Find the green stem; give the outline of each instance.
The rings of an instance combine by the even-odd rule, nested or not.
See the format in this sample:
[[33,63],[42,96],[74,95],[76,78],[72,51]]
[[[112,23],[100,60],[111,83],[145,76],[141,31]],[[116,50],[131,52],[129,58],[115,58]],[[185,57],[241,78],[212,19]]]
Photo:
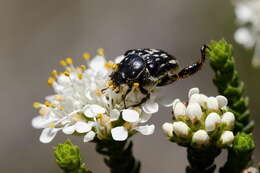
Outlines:
[[187,150],[187,157],[190,165],[186,168],[186,173],[214,173],[216,166],[214,163],[215,158],[221,153],[221,150],[217,148],[206,148],[201,149],[190,147],[188,147]]
[[132,142],[122,141],[101,140],[99,140],[97,141],[96,142],[96,151],[101,154],[105,156],[104,163],[110,168],[110,172],[113,173],[139,173],[140,171],[140,162],[135,159],[133,155],[132,148],[133,145]]
[[[218,90],[220,94],[226,97],[229,101],[228,105],[232,112],[234,113],[236,120],[234,132],[236,136],[235,140],[240,141],[239,138],[245,138],[251,142],[248,143],[242,140],[244,144],[249,144],[249,149],[242,150],[237,147],[235,141],[232,147],[228,151],[228,159],[224,167],[223,166],[220,170],[221,173],[226,173],[230,172],[235,173],[239,173],[248,166],[251,162],[252,154],[254,149],[253,140],[252,136],[250,134],[253,130],[254,122],[250,120],[249,101],[248,97],[244,96],[245,87],[243,82],[239,78],[238,73],[235,67],[235,64],[233,56],[233,50],[232,45],[228,44],[224,39],[219,41],[213,41],[209,46],[208,55],[210,60],[210,64],[215,73],[213,81]],[[243,135],[240,135],[240,132],[243,132]],[[241,146],[242,144],[237,145]],[[247,146],[243,147],[246,148]]]

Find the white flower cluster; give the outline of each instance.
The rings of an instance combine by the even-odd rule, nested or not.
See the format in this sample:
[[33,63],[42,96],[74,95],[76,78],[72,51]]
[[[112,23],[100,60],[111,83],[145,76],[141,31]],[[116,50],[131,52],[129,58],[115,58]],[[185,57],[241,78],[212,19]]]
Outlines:
[[[98,49],[98,55],[91,59],[90,55],[87,53],[83,54],[83,58],[86,60],[87,66],[83,65],[79,67],[74,66],[72,59],[70,58],[61,61],[60,64],[65,68],[65,72],[59,74],[55,69],[52,73],[52,77],[48,78],[48,84],[54,87],[55,95],[47,96],[45,103],[34,103],[34,107],[39,109],[39,115],[32,120],[32,127],[43,129],[39,140],[44,143],[50,143],[59,130],[68,135],[76,134],[79,135],[84,135],[84,142],[92,141],[95,137],[99,139],[112,139],[116,141],[121,141],[125,140],[130,136],[137,132],[139,132],[144,135],[151,135],[154,131],[154,125],[141,125],[150,119],[152,115],[158,111],[158,104],[154,101],[156,96],[152,96],[150,100],[138,107],[133,107],[125,108],[122,98],[124,88],[118,94],[114,92],[112,88],[108,87],[109,74],[116,68],[116,64],[105,59],[103,49]],[[126,99],[126,102],[131,103],[138,102],[141,96],[138,87],[134,88]],[[123,57],[121,56],[115,60],[117,64]]]
[[233,113],[228,111],[227,105],[228,101],[225,97],[220,95],[216,97],[208,97],[204,94],[200,94],[198,88],[192,88],[189,92],[189,100],[187,104],[183,103],[178,99],[176,99],[173,104],[174,123],[164,123],[162,127],[163,130],[168,137],[179,144],[193,144],[197,146],[207,145],[226,146],[232,143],[234,139],[234,136],[232,131],[235,121],[235,117]]
[[234,37],[237,42],[247,48],[253,48],[255,45],[255,53],[253,58],[252,63],[255,66],[260,66],[260,1],[258,0],[234,0],[235,12],[237,19],[237,23],[242,26],[235,32]]

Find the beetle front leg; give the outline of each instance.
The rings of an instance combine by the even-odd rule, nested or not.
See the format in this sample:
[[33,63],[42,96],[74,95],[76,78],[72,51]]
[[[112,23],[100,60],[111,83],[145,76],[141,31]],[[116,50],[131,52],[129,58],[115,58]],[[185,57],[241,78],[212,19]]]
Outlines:
[[127,91],[126,92],[122,97],[124,103],[124,107],[126,110],[126,101],[127,95],[131,92],[132,88],[132,85],[129,85]]
[[139,88],[142,94],[146,95],[144,96],[146,97],[142,98],[141,102],[138,103],[131,106],[132,107],[136,107],[141,105],[145,102],[150,98],[150,94],[149,91],[148,91],[144,88],[141,86],[139,86]]

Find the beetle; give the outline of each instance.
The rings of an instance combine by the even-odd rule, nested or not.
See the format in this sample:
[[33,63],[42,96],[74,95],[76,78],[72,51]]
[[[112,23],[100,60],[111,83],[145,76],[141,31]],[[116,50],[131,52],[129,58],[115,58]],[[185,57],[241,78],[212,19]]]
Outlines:
[[119,92],[121,86],[127,84],[128,88],[126,92],[123,96],[124,104],[125,108],[126,106],[125,100],[127,96],[132,90],[133,86],[138,87],[141,93],[146,96],[140,101],[141,102],[131,106],[135,107],[140,105],[150,98],[150,94],[151,90],[155,87],[160,87],[171,84],[180,79],[183,79],[188,77],[200,70],[204,63],[206,58],[206,50],[208,47],[207,45],[203,45],[200,50],[201,52],[201,58],[194,63],[190,65],[185,67],[178,72],[179,66],[177,59],[172,55],[160,49],[132,49],[125,52],[123,60],[117,64],[116,63],[117,68],[111,73],[110,78],[111,85],[114,89],[114,91]]

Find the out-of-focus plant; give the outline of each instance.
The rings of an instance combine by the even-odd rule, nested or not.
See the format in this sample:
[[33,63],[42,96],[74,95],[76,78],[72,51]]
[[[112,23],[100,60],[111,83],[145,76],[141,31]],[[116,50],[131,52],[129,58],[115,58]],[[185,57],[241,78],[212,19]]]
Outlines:
[[260,1],[258,0],[234,0],[232,1],[235,7],[235,12],[237,21],[236,22],[241,26],[236,31],[234,35],[236,42],[244,46],[245,48],[250,49],[255,49],[254,51],[254,55],[252,59],[252,64],[255,68],[260,66]]

